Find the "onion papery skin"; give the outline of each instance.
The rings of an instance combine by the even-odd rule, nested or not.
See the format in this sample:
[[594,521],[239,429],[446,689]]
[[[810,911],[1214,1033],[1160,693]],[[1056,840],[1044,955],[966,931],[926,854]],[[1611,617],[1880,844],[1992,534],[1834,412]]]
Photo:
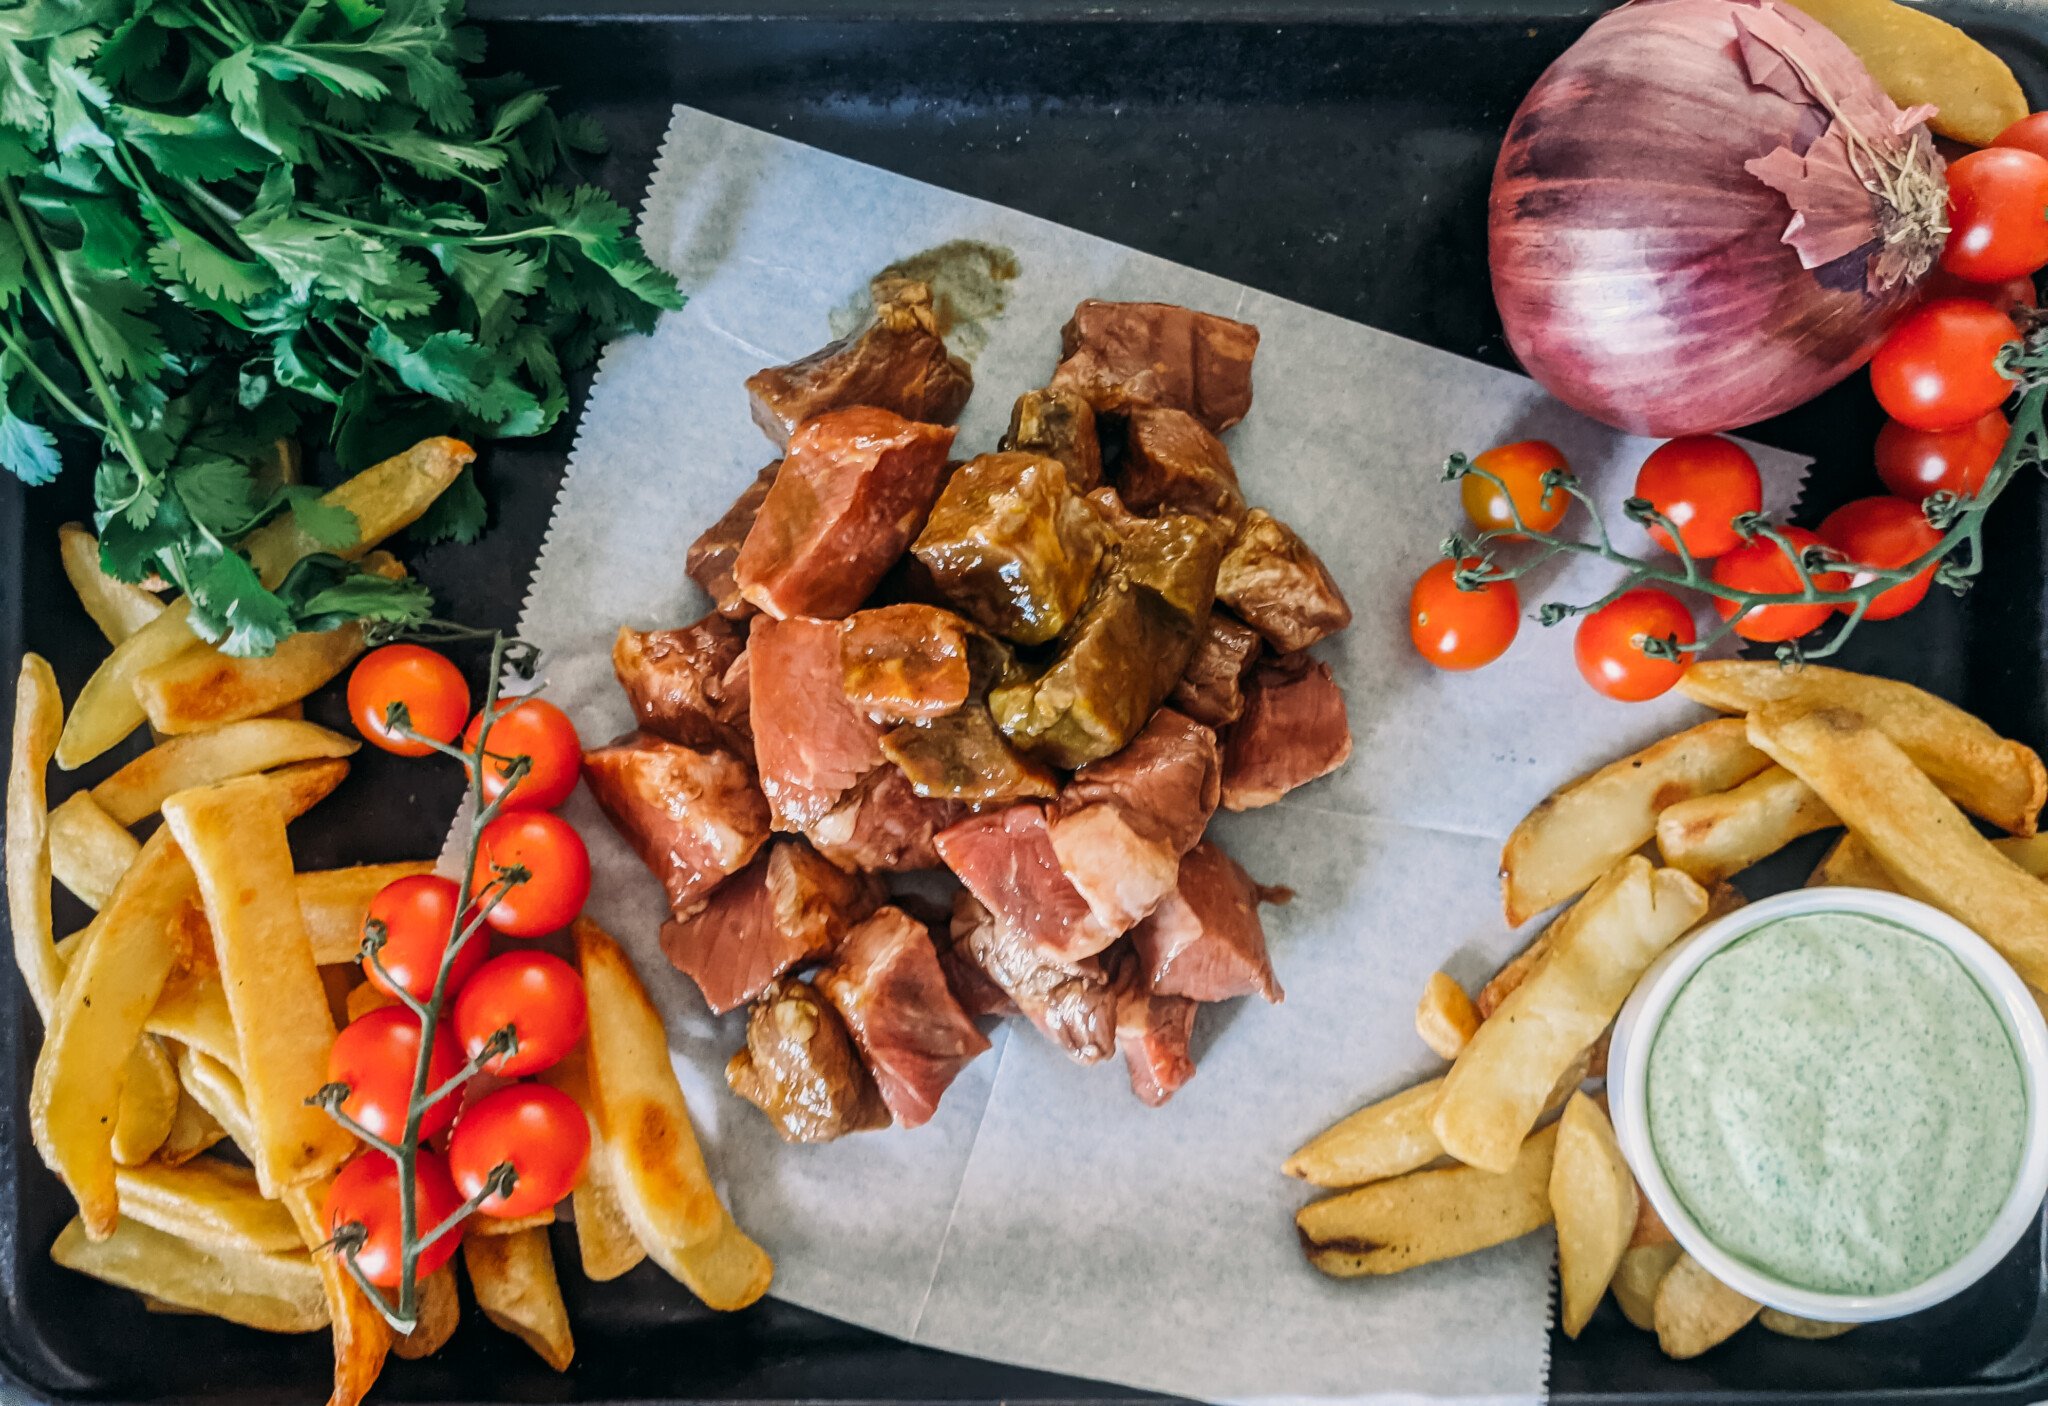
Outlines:
[[[1851,256],[1809,271],[1784,238],[1792,212],[1784,196],[1745,170],[1745,163],[1783,146],[1802,153],[1828,125],[1825,112],[1750,83],[1736,44],[1735,12],[1763,8],[1752,0],[1636,0],[1604,16],[1545,72],[1517,110],[1497,161],[1489,208],[1489,252],[1495,295],[1510,347],[1529,374],[1562,402],[1627,432],[1666,438],[1740,428],[1802,404],[1865,364],[1894,320],[1912,303],[1918,279],[1903,278],[1880,294],[1865,285],[1866,258]],[[1820,44],[1849,53],[1832,35],[1789,6],[1775,6]],[[1876,86],[1852,55],[1853,76]]]

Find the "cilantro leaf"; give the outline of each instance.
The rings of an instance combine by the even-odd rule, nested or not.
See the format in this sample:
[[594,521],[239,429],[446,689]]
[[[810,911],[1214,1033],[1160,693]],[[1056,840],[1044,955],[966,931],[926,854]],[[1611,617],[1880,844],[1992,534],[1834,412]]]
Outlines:
[[485,528],[488,514],[487,504],[475,480],[472,466],[466,466],[412,526],[409,535],[423,545],[447,541],[463,544],[475,542]]
[[224,457],[207,457],[178,465],[171,470],[170,484],[193,520],[218,536],[233,536],[247,528],[254,508],[254,484],[248,468]]
[[276,593],[301,630],[324,631],[355,620],[368,620],[415,625],[430,617],[431,596],[423,584],[409,577],[385,578],[331,555],[317,554],[300,559],[280,584]]
[[92,352],[115,374],[143,381],[164,369],[164,343],[161,329],[147,316],[157,300],[151,290],[120,272],[94,267],[78,254],[58,249],[54,253],[59,275],[73,304]]
[[327,503],[321,490],[312,486],[292,485],[282,491],[300,533],[319,546],[341,550],[355,547],[360,543],[361,525],[355,514],[348,508]]
[[0,465],[29,485],[41,485],[55,478],[61,467],[55,439],[49,430],[15,415],[11,409],[0,403]]
[[441,243],[431,246],[441,266],[467,294],[476,308],[480,339],[488,345],[502,341],[511,331],[518,313],[518,300],[539,288],[546,270],[530,256],[515,250],[479,250],[461,243]]
[[136,107],[120,108],[116,125],[119,135],[172,180],[214,182],[266,168],[274,156],[239,131],[226,115],[211,107],[184,116]]
[[295,627],[291,612],[284,602],[264,587],[250,563],[237,552],[229,551],[213,556],[195,573],[188,573],[192,605],[189,618],[194,632],[219,647],[224,654],[241,657],[270,653]]
[[167,217],[160,222],[166,237],[148,252],[149,263],[166,283],[183,282],[188,284],[208,300],[241,305],[278,287],[278,280],[265,266],[232,258],[199,233]]

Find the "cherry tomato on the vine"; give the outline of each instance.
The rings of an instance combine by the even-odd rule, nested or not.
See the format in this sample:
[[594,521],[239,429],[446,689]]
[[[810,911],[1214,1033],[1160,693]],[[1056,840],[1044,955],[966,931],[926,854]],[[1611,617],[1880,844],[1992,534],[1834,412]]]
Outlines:
[[[1942,534],[1928,522],[1919,504],[1900,497],[1876,496],[1853,501],[1835,510],[1819,525],[1818,536],[1854,563],[1885,570],[1899,569],[1922,557],[1940,542]],[[1868,606],[1864,618],[1872,620],[1890,619],[1910,611],[1924,599],[1932,583],[1935,568],[1932,564],[1907,580],[1880,593]],[[1851,571],[1849,586],[1861,586],[1872,579],[1869,573]],[[1837,607],[1847,613],[1854,607]]]
[[[370,1283],[385,1290],[399,1287],[404,1272],[399,1167],[381,1152],[366,1149],[343,1167],[329,1187],[323,1210],[331,1236],[353,1224],[361,1226],[365,1237],[354,1253],[355,1264]],[[416,1154],[414,1175],[416,1228],[422,1238],[464,1204],[441,1155],[423,1146]],[[448,1263],[461,1242],[461,1231],[452,1231],[420,1252],[414,1269],[417,1277],[425,1277]]]
[[495,868],[522,867],[528,877],[506,889],[486,913],[486,922],[498,931],[514,937],[538,937],[565,927],[581,910],[591,885],[590,862],[585,845],[571,824],[552,812],[516,810],[493,819],[479,834],[471,893],[481,896],[496,882]]
[[481,1213],[510,1220],[532,1215],[553,1206],[573,1190],[583,1171],[591,1147],[587,1116],[573,1098],[550,1086],[521,1082],[495,1091],[471,1103],[457,1124],[449,1142],[449,1165],[463,1199],[478,1195],[497,1166],[509,1162],[516,1171],[516,1182],[510,1194],[494,1194],[480,1202]]
[[1920,430],[1888,420],[1876,437],[1875,464],[1880,479],[1892,494],[1919,502],[1939,490],[1963,497],[1974,497],[1982,488],[2006,444],[2011,427],[2002,412],[1994,410],[1961,427],[1943,431]]
[[1644,701],[1669,691],[1690,664],[1689,654],[1674,660],[1647,655],[1640,642],[1645,639],[1674,639],[1683,646],[1696,641],[1696,627],[1690,610],[1673,594],[1657,587],[1639,587],[1626,592],[1580,621],[1574,640],[1575,660],[1584,680],[1603,695],[1624,702]]
[[1999,407],[2014,387],[1995,365],[2002,347],[2020,336],[2011,319],[1982,302],[1966,298],[1935,299],[1908,313],[1889,333],[1870,363],[1871,383],[1879,402],[1892,418],[1917,429],[1939,430],[1960,427]]
[[[338,1033],[329,1053],[328,1082],[349,1084],[351,1092],[340,1108],[371,1133],[393,1143],[402,1138],[418,1059],[421,1027],[418,1018],[403,1005],[393,1005],[371,1011],[354,1020]],[[428,1089],[437,1088],[462,1072],[463,1060],[445,1026],[436,1030],[428,1077]],[[426,1109],[419,1129],[422,1137],[436,1136],[453,1122],[459,1100],[451,1095]]]
[[[513,786],[503,808],[546,810],[560,805],[572,793],[581,773],[581,746],[575,727],[563,711],[542,698],[528,697],[500,703],[490,730],[482,784],[485,801],[495,801],[506,789],[506,771],[512,758],[525,754],[530,760],[529,769]],[[481,736],[483,716],[480,712],[464,732],[464,749],[474,751]]]
[[433,749],[425,742],[412,740],[388,730],[385,719],[392,703],[405,703],[411,728],[425,738],[444,743],[452,742],[462,731],[469,714],[470,696],[467,682],[455,665],[440,653],[414,644],[390,644],[368,652],[354,667],[346,689],[350,716],[361,735],[375,746],[404,757],[424,756]]
[[2038,306],[2038,293],[2033,276],[2029,274],[1990,283],[1977,283],[1957,277],[1938,267],[1930,272],[1921,286],[1922,299],[1961,297],[1989,303],[1996,310],[2009,316],[2019,309],[2031,309]]
[[[367,907],[365,923],[381,922],[386,936],[375,963],[365,956],[362,967],[371,984],[390,995],[399,995],[393,983],[424,1003],[432,994],[447,945],[454,934],[459,887],[453,880],[431,874],[405,876],[381,888]],[[473,934],[457,956],[449,974],[446,991],[456,993],[488,956],[483,933]]]
[[[1717,559],[1712,575],[1713,582],[1735,589],[1762,594],[1792,594],[1802,591],[1800,576],[1792,561],[1771,538],[1761,536]],[[1764,642],[1782,642],[1802,636],[1821,626],[1834,611],[1833,604],[1785,604],[1759,607],[1744,615],[1734,626],[1735,633],[1745,639]],[[1787,526],[1776,529],[1796,553],[1821,544],[1818,536],[1804,529]],[[1848,580],[1840,571],[1808,570],[1816,590],[1843,590]],[[1735,603],[1717,598],[1714,606],[1725,620],[1737,611]]]
[[1517,513],[1526,529],[1549,532],[1563,520],[1571,499],[1562,489],[1550,490],[1546,504],[1542,476],[1550,470],[1568,471],[1568,463],[1558,448],[1542,440],[1526,440],[1495,447],[1473,457],[1472,464],[1500,479],[1500,485],[1471,472],[1459,480],[1462,504],[1470,521],[1482,531],[1512,531]]
[[560,958],[541,952],[514,952],[497,956],[482,968],[461,991],[454,1004],[455,1029],[465,1055],[474,1059],[496,1032],[510,1025],[517,1035],[516,1052],[494,1058],[483,1066],[488,1072],[508,1077],[536,1073],[558,1062],[585,1033],[588,1001],[578,972]]
[[[1721,436],[1697,435],[1673,439],[1651,453],[1638,472],[1634,496],[1646,500],[1674,524],[1688,551],[1699,561],[1714,558],[1740,544],[1742,539],[1731,523],[1739,515],[1761,511],[1762,481],[1753,457],[1739,445]],[[1667,551],[1676,551],[1668,531],[1652,524],[1646,529],[1657,545]]]
[[[1520,626],[1520,598],[1513,581],[1496,582],[1471,590],[1460,590],[1454,580],[1455,564],[1447,558],[1428,568],[1416,582],[1410,597],[1410,635],[1415,647],[1427,661],[1442,669],[1460,671],[1481,667],[1498,658],[1511,644]],[[1476,559],[1466,558],[1466,565],[1476,565]]]
[[1939,262],[1946,271],[1975,282],[1990,283],[2033,273],[2048,263],[2048,157],[2016,147],[1995,146],[1966,154],[1948,165],[1950,232]]

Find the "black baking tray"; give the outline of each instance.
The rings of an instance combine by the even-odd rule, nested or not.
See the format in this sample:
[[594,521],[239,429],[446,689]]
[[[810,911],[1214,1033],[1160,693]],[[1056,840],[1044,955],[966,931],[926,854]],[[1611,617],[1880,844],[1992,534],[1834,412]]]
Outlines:
[[[549,0],[472,0],[491,40],[491,66],[520,69],[606,124],[615,146],[588,174],[636,204],[673,103],[687,102],[729,118],[1064,223],[1455,352],[1510,366],[1490,297],[1484,258],[1484,201],[1495,149],[1521,93],[1603,6],[1567,0],[1242,4],[1224,0],[1124,0],[1094,5],[963,0],[936,20],[933,0],[756,0],[726,8],[662,0],[607,0],[566,11]],[[582,1282],[565,1226],[559,1256],[580,1350],[575,1368],[556,1377],[514,1341],[473,1322],[433,1361],[390,1365],[378,1398],[422,1402],[1068,1402],[1143,1398],[1112,1388],[909,1347],[776,1303],[716,1318],[650,1265],[608,1286]],[[329,1367],[326,1336],[273,1339],[207,1320],[150,1316],[131,1297],[52,1267],[45,1252],[71,1206],[29,1148],[24,1108],[37,1030],[26,997],[11,982],[0,1003],[0,1394],[15,1399],[226,1404],[318,1399]],[[1754,1329],[1698,1360],[1675,1364],[1605,1306],[1578,1342],[1554,1341],[1552,1384],[1556,1400],[2030,1402],[2048,1399],[2048,1288],[2039,1228],[1983,1284],[1940,1309],[1824,1344],[1795,1343]],[[1938,598],[1904,620],[1864,628],[1844,662],[1930,687],[2037,747],[2048,745],[2048,697],[2043,690],[2042,497],[2032,480],[2014,486],[1987,531],[1988,570],[1969,599]],[[87,474],[32,492],[0,482],[0,661],[10,682],[24,647],[50,657],[70,698],[105,648],[60,580],[53,528],[87,512]],[[490,448],[482,465],[495,525],[478,546],[428,549],[413,559],[451,617],[509,627],[522,597],[568,450],[567,426],[546,440]],[[366,753],[336,803],[318,808],[294,830],[301,863],[316,865],[436,853],[455,800],[455,774]],[[1802,518],[1872,490],[1870,447],[1878,416],[1860,377],[1756,434],[1818,460]],[[2009,59],[2037,106],[2048,98],[2048,8],[1934,3]],[[1360,492],[1435,493],[1429,465],[1376,462],[1363,445]],[[1755,891],[1796,883],[1811,847],[1744,878]],[[676,502],[677,547],[719,504]],[[57,786],[90,782],[111,760]],[[311,713],[339,722],[333,698]],[[83,920],[64,897],[59,922]]]

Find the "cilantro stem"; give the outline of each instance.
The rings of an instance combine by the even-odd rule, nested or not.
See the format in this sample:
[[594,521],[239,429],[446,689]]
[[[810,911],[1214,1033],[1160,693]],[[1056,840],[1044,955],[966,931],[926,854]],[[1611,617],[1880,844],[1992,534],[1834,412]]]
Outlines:
[[423,246],[431,244],[461,244],[471,247],[483,247],[539,239],[544,240],[574,236],[559,225],[543,224],[526,229],[486,235],[467,234],[450,231],[427,231],[411,230],[364,220],[315,207],[308,207],[300,213],[322,222]]
[[34,362],[27,349],[20,341],[15,326],[10,322],[0,322],[0,342],[17,357],[26,372],[55,404],[83,426],[105,434],[108,430],[104,423],[83,409]]

